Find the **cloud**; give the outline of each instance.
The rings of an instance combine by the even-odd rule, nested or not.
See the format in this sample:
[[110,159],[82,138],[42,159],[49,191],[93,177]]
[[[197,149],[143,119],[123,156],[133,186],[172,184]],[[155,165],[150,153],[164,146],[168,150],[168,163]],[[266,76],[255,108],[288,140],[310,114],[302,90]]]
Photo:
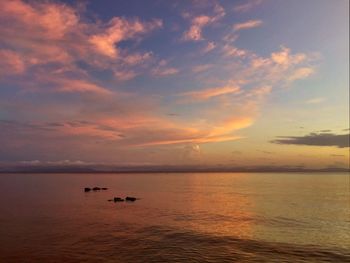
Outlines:
[[307,104],[319,104],[325,101],[327,99],[322,97],[321,97],[318,97],[310,99],[304,102]]
[[271,57],[272,61],[279,65],[286,66],[294,64],[298,64],[302,62],[306,59],[306,55],[301,53],[291,56],[291,50],[288,48],[284,46],[281,46],[281,50],[280,51],[271,53]]
[[[22,78],[38,74],[45,75],[47,79],[53,74],[58,75],[63,79],[70,79],[74,73],[76,79],[78,75],[86,81],[85,76],[94,70],[101,70],[110,71],[116,78],[124,81],[132,78],[144,71],[144,67],[151,59],[153,54],[149,52],[135,52],[129,47],[120,47],[120,43],[127,40],[139,41],[149,33],[162,27],[162,21],[158,19],[152,19],[148,21],[142,21],[138,18],[112,17],[108,22],[87,19],[82,9],[58,2],[48,1],[34,2],[36,1],[0,1],[0,23],[6,26],[0,27],[0,75],[17,75]],[[90,66],[85,68],[82,64]]]
[[244,1],[244,3],[237,5],[234,7],[234,11],[237,12],[246,12],[259,5],[262,3],[262,0],[247,0],[249,1]]
[[199,73],[207,70],[211,68],[212,67],[214,66],[211,64],[204,64],[202,65],[198,65],[192,68],[192,71],[195,73]]
[[94,83],[83,80],[63,79],[61,80],[56,80],[57,88],[58,91],[65,92],[90,92],[99,94],[108,95],[112,94],[113,93],[109,90]]
[[196,144],[186,144],[188,145],[184,146],[184,157],[183,155],[184,161],[189,162],[192,164],[194,160],[195,161],[196,161],[201,158],[202,153],[201,150],[200,145]]
[[213,50],[214,48],[215,50],[216,44],[213,42],[208,42],[206,46],[202,49],[202,53],[207,53]]
[[152,74],[155,76],[161,77],[165,76],[174,75],[178,73],[180,71],[176,68],[172,67],[168,67],[166,68],[157,68],[153,70],[152,69]]
[[186,31],[184,32],[182,36],[182,40],[187,41],[199,41],[204,39],[202,35],[202,32],[203,28],[216,22],[225,16],[225,11],[220,5],[216,4],[212,7],[214,14],[210,15],[201,15],[193,16],[188,13],[184,13],[184,17],[188,19],[190,19],[191,23],[190,28]]
[[297,145],[323,146],[336,146],[340,148],[350,147],[349,146],[350,134],[344,134],[320,133],[311,133],[311,134],[303,136],[280,136],[281,139],[277,139],[272,141],[272,143],[282,144]]
[[236,86],[223,86],[225,87],[220,87],[212,88],[196,91],[192,91],[186,92],[180,95],[183,96],[188,97],[194,100],[202,101],[203,100],[207,100],[211,98],[228,94],[237,94],[241,92],[240,87]]
[[248,51],[241,49],[235,47],[230,45],[225,45],[223,48],[224,55],[227,57],[246,57],[249,53]]
[[136,72],[132,70],[116,70],[113,72],[115,76],[116,76],[118,80],[125,81],[130,80],[134,78],[138,75],[137,72]]
[[189,40],[196,41],[203,40],[202,33],[202,28],[206,25],[213,22],[214,21],[212,17],[201,15],[203,16],[199,16],[192,19],[191,24],[191,25],[188,31],[184,32],[183,36],[183,40]]
[[314,73],[314,69],[310,67],[304,67],[302,68],[297,69],[289,76],[288,80],[291,81],[297,80],[299,79],[303,79],[307,77],[308,77]]
[[177,74],[179,71],[178,69],[174,67],[169,67],[167,64],[169,63],[165,60],[161,60],[155,68],[153,68],[151,72],[153,76],[159,77],[163,77]]
[[234,24],[233,26],[233,30],[236,32],[242,30],[254,28],[261,26],[264,23],[260,20],[250,20],[245,22]]
[[10,50],[0,50],[0,76],[3,75],[15,75],[24,72],[26,66],[25,63],[24,59],[18,54],[17,53]]
[[[287,47],[282,47],[266,57],[233,45],[232,41],[237,38],[236,34],[223,42],[206,40],[202,42],[199,51],[203,56],[188,56],[188,53],[176,52],[179,57],[173,59],[176,66],[139,44],[147,35],[162,27],[162,21],[157,19],[142,20],[136,17],[113,17],[107,21],[91,19],[94,15],[86,17],[82,9],[70,5],[52,1],[0,1],[0,23],[9,26],[0,27],[0,75],[13,86],[13,92],[19,92],[9,100],[7,89],[0,98],[1,115],[17,121],[0,121],[0,137],[3,138],[0,157],[7,158],[14,156],[19,160],[50,158],[55,161],[59,155],[68,160],[87,159],[130,160],[139,156],[143,161],[147,146],[159,149],[181,149],[178,156],[182,156],[183,145],[190,145],[194,153],[200,144],[236,140],[244,138],[240,131],[254,124],[264,100],[275,88],[290,85],[294,80],[307,77],[311,74],[312,64],[308,54],[294,53]],[[217,25],[226,13],[221,7],[208,0],[203,6],[210,6],[207,11],[192,9],[194,13],[183,16],[191,23],[184,34],[189,41],[205,40],[204,28]],[[173,76],[180,72],[179,83],[164,84],[164,90],[159,86],[164,80],[152,78],[153,83],[137,83],[139,79],[147,81],[143,74],[159,77]],[[218,54],[214,64],[208,64],[207,60]],[[167,111],[179,113],[177,118],[167,115]],[[132,83],[123,83],[138,76],[138,80]],[[187,81],[185,87],[179,87],[182,81]],[[222,51],[222,56],[217,52],[207,53],[213,50]],[[193,74],[206,71],[205,74],[196,74],[194,82]],[[241,25],[239,30],[250,27]],[[173,154],[168,161],[173,159]]]
[[137,19],[132,20],[128,20],[124,18],[114,17],[109,22],[107,27],[103,33],[98,34],[90,36],[88,40],[93,45],[97,52],[101,54],[111,58],[115,58],[119,55],[119,51],[116,45],[120,42],[125,40],[134,38],[136,35],[141,34],[154,30],[154,29],[162,27],[162,21],[157,19],[150,22],[143,23]]

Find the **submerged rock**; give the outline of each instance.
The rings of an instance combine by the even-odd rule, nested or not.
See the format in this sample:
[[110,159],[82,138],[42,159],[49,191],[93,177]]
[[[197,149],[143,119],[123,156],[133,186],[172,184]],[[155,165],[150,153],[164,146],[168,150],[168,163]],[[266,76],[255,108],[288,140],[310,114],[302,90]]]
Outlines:
[[100,189],[102,190],[108,190],[108,188],[104,187],[102,188]]
[[85,187],[84,190],[84,192],[90,192],[91,190],[91,188]]
[[129,196],[125,198],[126,201],[130,201],[133,202],[137,200],[135,197],[129,197]]
[[122,198],[118,197],[114,197],[113,201],[114,199],[114,202],[122,202],[125,200]]
[[91,190],[96,191],[98,191],[102,189],[99,187],[95,187]]
[[113,199],[108,199],[108,203],[109,202],[113,201]]

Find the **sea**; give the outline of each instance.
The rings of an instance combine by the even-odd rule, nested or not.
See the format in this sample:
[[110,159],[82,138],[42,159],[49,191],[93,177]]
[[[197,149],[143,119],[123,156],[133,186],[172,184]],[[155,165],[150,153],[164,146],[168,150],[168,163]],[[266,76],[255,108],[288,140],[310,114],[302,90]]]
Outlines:
[[[313,262],[350,262],[350,175],[346,173],[99,173],[50,174],[38,173],[10,174],[2,173],[0,177],[0,262],[125,262],[129,263],[168,262]],[[135,202],[112,202],[108,200],[118,197],[124,198],[128,196],[137,197]],[[109,190],[84,192],[84,187],[105,187]]]

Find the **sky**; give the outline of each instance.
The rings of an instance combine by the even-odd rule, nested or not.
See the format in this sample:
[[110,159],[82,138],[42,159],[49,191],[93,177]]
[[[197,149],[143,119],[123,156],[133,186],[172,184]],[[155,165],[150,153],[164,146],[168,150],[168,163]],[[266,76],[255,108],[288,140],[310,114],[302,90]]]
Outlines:
[[39,165],[91,165],[98,164],[136,166],[143,165],[186,165],[230,167],[275,166],[314,168],[349,168],[349,0],[290,0],[286,1],[258,0],[217,1],[213,0],[172,1],[160,0],[139,1],[135,0],[73,1],[19,1],[0,1],[0,165],[14,164]]

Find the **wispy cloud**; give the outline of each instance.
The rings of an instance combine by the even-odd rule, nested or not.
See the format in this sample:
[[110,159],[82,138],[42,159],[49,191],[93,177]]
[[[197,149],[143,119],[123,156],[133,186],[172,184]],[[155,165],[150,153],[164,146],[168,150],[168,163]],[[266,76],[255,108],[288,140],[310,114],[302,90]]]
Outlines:
[[327,98],[319,97],[315,97],[317,98],[312,98],[308,100],[305,101],[306,104],[319,104],[327,100],[325,99]]
[[242,30],[254,28],[261,26],[264,23],[260,20],[250,20],[245,22],[234,24],[233,26],[233,30],[236,32]]
[[186,93],[181,94],[181,96],[189,97],[191,99],[200,101],[209,99],[215,97],[228,94],[237,94],[241,92],[240,87],[236,86],[227,86],[223,87],[220,87],[212,88],[196,91],[184,92]]
[[234,9],[235,12],[246,12],[259,5],[262,3],[262,0],[247,0],[249,1],[244,1],[244,2],[235,6]]
[[156,67],[152,69],[152,75],[158,77],[163,77],[177,74],[179,71],[177,68],[168,66],[168,62],[165,60],[161,60]]
[[223,48],[223,52],[225,56],[230,57],[244,57],[248,55],[250,53],[246,50],[235,47],[231,45],[225,45]]
[[195,73],[199,73],[207,70],[213,67],[213,65],[211,64],[205,64],[201,65],[198,65],[192,68],[192,71]]

